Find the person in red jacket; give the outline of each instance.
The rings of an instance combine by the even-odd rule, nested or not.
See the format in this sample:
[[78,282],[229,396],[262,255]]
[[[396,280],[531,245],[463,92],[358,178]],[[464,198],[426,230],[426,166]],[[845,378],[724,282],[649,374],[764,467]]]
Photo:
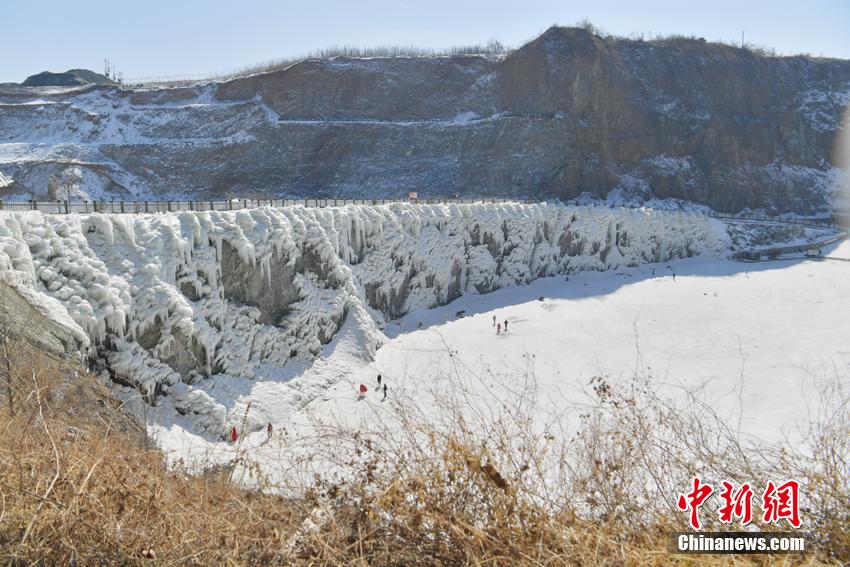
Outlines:
[[367,386],[361,383],[359,387],[359,393],[358,400],[363,398],[367,392],[368,390]]
[[230,434],[230,441],[234,443],[238,440],[238,435],[237,430],[235,425],[231,427]]

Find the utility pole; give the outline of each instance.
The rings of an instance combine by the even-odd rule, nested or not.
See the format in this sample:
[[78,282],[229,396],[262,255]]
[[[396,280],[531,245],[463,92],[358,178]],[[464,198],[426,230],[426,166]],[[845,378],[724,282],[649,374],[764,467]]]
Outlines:
[[743,49],[745,45],[745,30],[742,30],[741,41],[741,48]]

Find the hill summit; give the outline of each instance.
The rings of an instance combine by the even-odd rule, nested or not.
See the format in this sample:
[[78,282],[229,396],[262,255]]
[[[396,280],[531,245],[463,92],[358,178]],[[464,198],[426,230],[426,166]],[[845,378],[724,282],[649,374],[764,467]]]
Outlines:
[[113,85],[117,83],[103,75],[86,69],[72,69],[62,73],[56,73],[45,71],[28,77],[22,84],[24,86],[79,86],[92,84],[103,85]]

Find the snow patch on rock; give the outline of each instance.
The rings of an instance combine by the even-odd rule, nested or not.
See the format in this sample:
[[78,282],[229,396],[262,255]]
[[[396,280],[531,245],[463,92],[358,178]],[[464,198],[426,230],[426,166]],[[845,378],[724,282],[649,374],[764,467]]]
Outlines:
[[798,105],[804,119],[813,130],[820,132],[830,132],[842,129],[840,121],[843,108],[850,106],[850,82],[846,82],[842,87],[837,89],[825,88],[810,88],[798,96]]

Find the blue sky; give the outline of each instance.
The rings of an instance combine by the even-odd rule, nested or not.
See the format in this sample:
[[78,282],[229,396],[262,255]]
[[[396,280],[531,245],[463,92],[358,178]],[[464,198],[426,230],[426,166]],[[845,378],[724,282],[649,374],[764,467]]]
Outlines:
[[0,59],[0,81],[19,81],[41,70],[62,71],[79,66],[102,72],[104,58],[109,58],[126,77],[219,72],[275,58],[290,56],[333,45],[371,46],[397,44],[439,48],[498,39],[511,46],[521,44],[553,24],[570,25],[587,18],[601,28],[622,36],[635,32],[695,34],[710,40],[740,41],[742,29],[748,42],[776,48],[779,53],[806,53],[850,59],[850,3],[846,0],[772,1],[691,1],[645,0],[640,2],[525,0],[509,1],[379,0],[313,0],[297,2],[262,0],[135,0],[131,2],[116,0],[0,0],[0,33],[3,55]]

